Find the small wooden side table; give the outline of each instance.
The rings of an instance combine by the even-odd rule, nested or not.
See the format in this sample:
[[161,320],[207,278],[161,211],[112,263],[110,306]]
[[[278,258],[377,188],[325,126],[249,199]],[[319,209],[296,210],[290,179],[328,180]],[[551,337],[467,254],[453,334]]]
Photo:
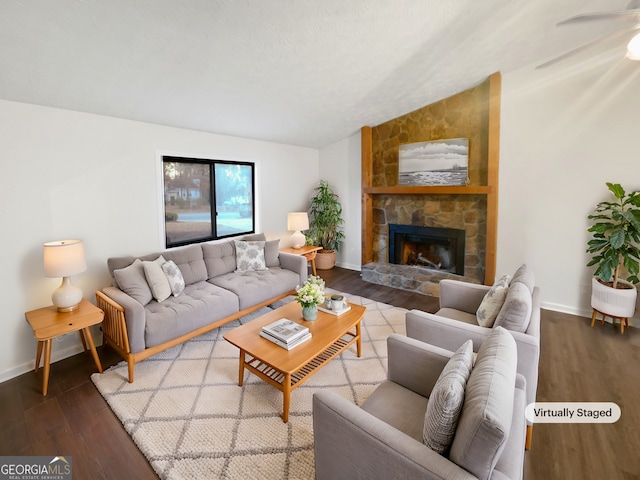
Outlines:
[[322,250],[321,246],[306,245],[296,249],[292,247],[281,248],[280,251],[281,252],[299,255],[305,256],[311,264],[312,272],[313,276],[317,275],[316,271],[315,262],[315,258],[318,251]]
[[38,373],[43,347],[44,349],[43,395],[47,396],[50,367],[52,340],[59,336],[78,331],[86,353],[88,344],[99,373],[103,372],[101,364],[90,332],[89,327],[102,322],[104,315],[103,311],[98,308],[84,298],[75,311],[62,313],[58,312],[56,306],[50,306],[27,312],[25,316],[27,321],[33,329],[34,335],[38,342],[35,366],[35,372]]

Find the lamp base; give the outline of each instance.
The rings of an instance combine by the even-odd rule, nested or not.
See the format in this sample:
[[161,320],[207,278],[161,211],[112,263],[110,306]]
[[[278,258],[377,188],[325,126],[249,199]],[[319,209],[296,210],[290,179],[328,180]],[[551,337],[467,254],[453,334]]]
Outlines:
[[296,231],[291,237],[290,242],[290,246],[295,249],[298,249],[305,245],[306,241],[306,236],[299,231]]
[[57,312],[60,313],[67,313],[75,311],[79,309],[79,304],[78,304],[71,307],[57,307]]
[[64,277],[60,286],[53,292],[52,297],[53,305],[57,307],[58,312],[70,312],[76,310],[83,297],[83,293],[81,289],[71,283],[70,277]]

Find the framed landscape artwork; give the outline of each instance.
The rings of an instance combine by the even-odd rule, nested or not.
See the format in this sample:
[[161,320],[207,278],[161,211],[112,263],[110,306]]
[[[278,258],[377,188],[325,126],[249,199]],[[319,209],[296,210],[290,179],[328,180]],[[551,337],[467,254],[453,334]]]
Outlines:
[[466,185],[468,181],[468,138],[457,138],[433,141],[429,141],[399,145],[399,172],[398,185],[415,186],[437,186]]

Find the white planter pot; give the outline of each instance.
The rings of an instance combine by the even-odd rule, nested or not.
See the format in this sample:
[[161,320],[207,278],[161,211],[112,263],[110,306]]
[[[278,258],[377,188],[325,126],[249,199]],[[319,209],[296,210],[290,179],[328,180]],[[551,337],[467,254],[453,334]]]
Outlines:
[[592,308],[607,315],[622,318],[629,318],[634,316],[636,305],[637,289],[631,284],[620,280],[618,281],[631,286],[631,288],[625,289],[615,289],[601,283],[594,277],[592,280],[592,287],[591,304]]

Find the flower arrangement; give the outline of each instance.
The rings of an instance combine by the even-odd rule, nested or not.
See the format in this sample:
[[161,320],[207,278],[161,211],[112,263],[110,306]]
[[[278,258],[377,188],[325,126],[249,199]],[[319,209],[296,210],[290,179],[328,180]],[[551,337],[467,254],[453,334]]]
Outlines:
[[317,276],[309,275],[306,281],[302,287],[296,287],[297,296],[294,299],[304,307],[316,306],[324,302],[324,292],[325,282],[321,277]]

